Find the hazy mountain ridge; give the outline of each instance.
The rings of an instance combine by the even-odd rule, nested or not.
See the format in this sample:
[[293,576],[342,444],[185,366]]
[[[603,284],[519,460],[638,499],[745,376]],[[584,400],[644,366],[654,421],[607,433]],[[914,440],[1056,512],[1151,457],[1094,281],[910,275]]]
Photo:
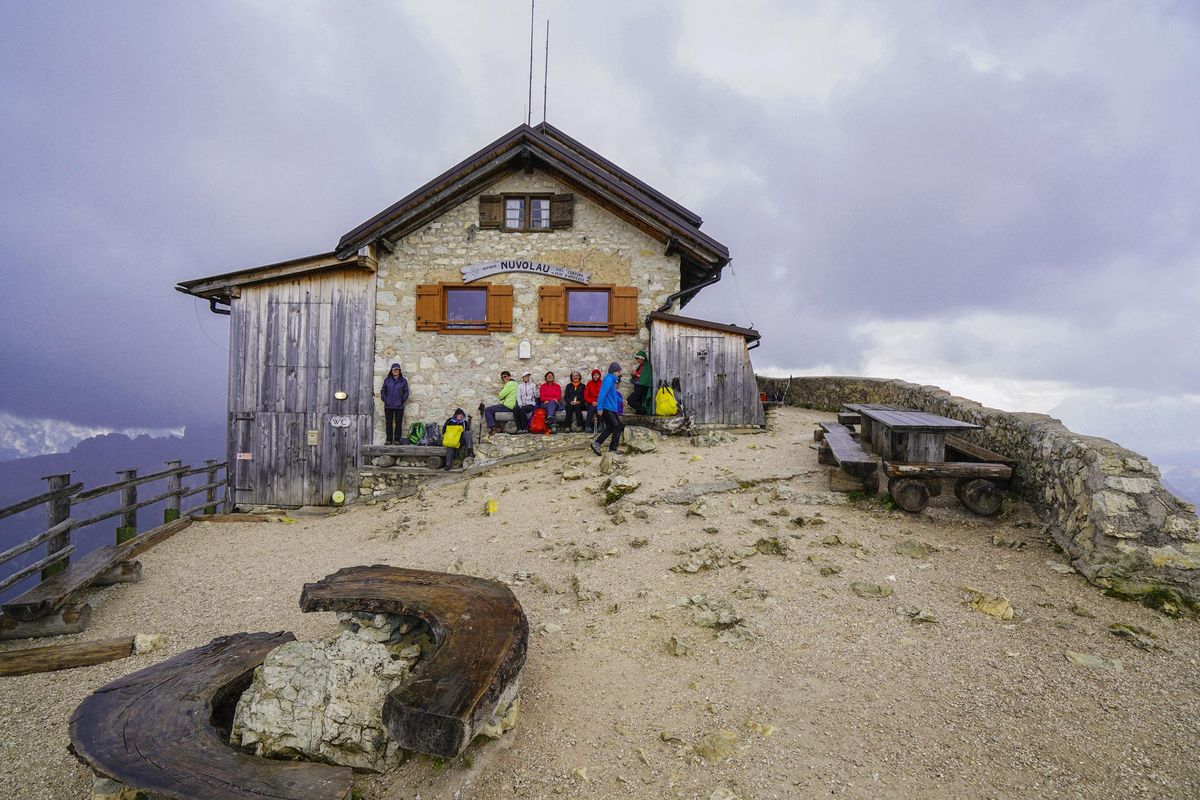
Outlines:
[[[0,508],[39,494],[46,490],[45,475],[71,473],[71,482],[82,482],[87,489],[116,481],[120,470],[135,468],[143,475],[163,470],[167,461],[178,459],[191,466],[201,466],[206,458],[224,460],[225,439],[224,425],[208,424],[188,425],[184,437],[127,436],[118,432],[84,439],[66,452],[35,456],[0,462]],[[0,550],[6,549],[45,530],[45,506],[41,505],[0,521]],[[98,523],[79,532],[73,539],[80,554],[113,541],[118,522],[116,518]],[[74,516],[88,516],[117,506],[120,496],[115,493],[72,508]],[[46,555],[40,546],[0,567],[0,579]],[[162,519],[163,501],[139,510],[139,530],[146,530]],[[28,587],[32,578],[3,593],[6,598]],[[146,493],[161,494],[163,483],[147,484]],[[202,481],[192,477],[187,485],[199,485]],[[184,503],[195,502],[197,498],[187,498]]]

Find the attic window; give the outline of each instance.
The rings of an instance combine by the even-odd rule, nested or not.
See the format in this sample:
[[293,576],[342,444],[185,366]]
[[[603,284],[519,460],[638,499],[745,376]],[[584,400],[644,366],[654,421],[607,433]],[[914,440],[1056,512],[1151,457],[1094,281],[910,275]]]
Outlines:
[[481,196],[479,201],[480,215],[479,227],[483,229],[491,228],[511,232],[529,232],[571,227],[573,223],[574,194],[506,194]]

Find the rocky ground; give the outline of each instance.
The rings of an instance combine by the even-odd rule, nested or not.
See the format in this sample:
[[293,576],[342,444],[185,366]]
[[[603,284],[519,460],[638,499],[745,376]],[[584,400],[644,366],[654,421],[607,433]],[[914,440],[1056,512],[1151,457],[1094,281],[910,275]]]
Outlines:
[[704,448],[678,437],[661,441],[655,452],[630,456],[619,472],[637,486],[607,508],[598,458],[577,451],[487,474],[400,501],[325,514],[294,514],[292,523],[197,524],[144,555],[145,580],[96,593],[93,626],[81,639],[161,631],[169,645],[155,654],[74,671],[0,679],[0,797],[77,798],[87,796],[90,775],[66,752],[68,715],[88,692],[120,675],[232,631],[287,629],[302,639],[325,637],[335,629],[333,615],[299,613],[300,586],[347,565],[377,563],[469,572],[508,581],[528,614],[532,630],[519,726],[497,741],[482,741],[451,763],[415,755],[389,776],[359,775],[356,790],[361,798],[662,797],[701,798],[1078,798],[1199,796],[1200,625],[1106,597],[1068,570],[1027,508],[1011,500],[999,518],[975,519],[946,492],[918,517],[889,509],[877,501],[832,493],[812,447],[812,422],[830,415],[784,408],[768,430]]

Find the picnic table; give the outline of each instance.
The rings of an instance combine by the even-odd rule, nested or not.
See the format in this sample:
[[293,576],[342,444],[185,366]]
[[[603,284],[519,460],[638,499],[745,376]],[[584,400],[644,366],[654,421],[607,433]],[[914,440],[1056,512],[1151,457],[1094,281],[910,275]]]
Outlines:
[[[957,438],[952,434],[981,429],[979,425],[927,412],[885,404],[852,403],[844,405],[838,422],[860,425],[859,444],[869,449],[882,460],[883,472],[888,478],[888,490],[894,501],[906,511],[918,512],[926,507],[930,497],[939,493],[942,478],[955,478],[955,494],[966,507],[978,514],[989,516],[999,512],[1003,499],[999,484],[1011,479],[1012,462],[999,454]],[[947,452],[959,455],[963,460],[947,461]]]

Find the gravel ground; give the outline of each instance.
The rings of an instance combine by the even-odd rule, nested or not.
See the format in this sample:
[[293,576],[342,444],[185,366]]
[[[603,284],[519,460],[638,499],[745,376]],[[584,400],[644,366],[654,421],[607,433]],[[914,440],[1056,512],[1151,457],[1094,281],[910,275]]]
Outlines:
[[[624,471],[642,484],[618,505],[626,520],[619,524],[603,509],[597,458],[573,453],[506,469],[406,499],[393,508],[361,505],[335,514],[294,514],[295,523],[197,524],[143,555],[144,581],[95,592],[93,625],[86,633],[57,642],[161,631],[170,642],[162,652],[72,671],[0,679],[0,797],[86,798],[90,774],[66,751],[69,714],[88,693],[114,678],[236,630],[291,630],[301,639],[323,637],[335,627],[332,615],[298,613],[300,586],[347,565],[378,563],[469,572],[510,581],[530,620],[531,635],[519,727],[499,741],[478,743],[452,763],[416,755],[391,776],[358,775],[358,796],[381,800],[475,797],[782,798],[829,796],[852,798],[1194,798],[1200,795],[1196,742],[1200,727],[1200,625],[1103,596],[1077,576],[1057,574],[1046,562],[1063,563],[1026,507],[1011,500],[997,519],[975,519],[947,492],[917,516],[825,492],[829,481],[811,446],[812,422],[830,415],[783,408],[766,433],[746,434],[716,448],[692,448],[686,439],[665,440],[657,453],[631,456]],[[726,600],[744,617],[748,640],[728,644],[694,622],[685,598],[701,594]],[[693,573],[671,571],[695,547],[715,544],[729,554],[772,535],[791,545],[787,555],[763,554]],[[655,501],[671,491],[726,479],[759,480],[774,476],[787,479],[707,497],[708,518],[687,515],[687,507]],[[1018,614],[1007,622],[970,607],[967,586],[1010,599]],[[1163,649],[1145,653],[1108,632],[1113,621],[1151,628]],[[1121,660],[1122,670],[1067,663],[1067,650]],[[938,548],[925,558],[903,557],[895,547],[911,538]],[[859,597],[850,587],[857,580],[893,589],[888,597]],[[941,622],[922,625],[897,612],[902,607],[931,611]],[[570,464],[586,464],[584,479],[564,482],[558,473]],[[826,524],[794,525],[792,518],[819,516]],[[1020,549],[994,545],[993,538],[1024,541]],[[668,651],[672,636],[689,650],[682,656]],[[482,515],[487,498],[499,501],[495,516]]]

